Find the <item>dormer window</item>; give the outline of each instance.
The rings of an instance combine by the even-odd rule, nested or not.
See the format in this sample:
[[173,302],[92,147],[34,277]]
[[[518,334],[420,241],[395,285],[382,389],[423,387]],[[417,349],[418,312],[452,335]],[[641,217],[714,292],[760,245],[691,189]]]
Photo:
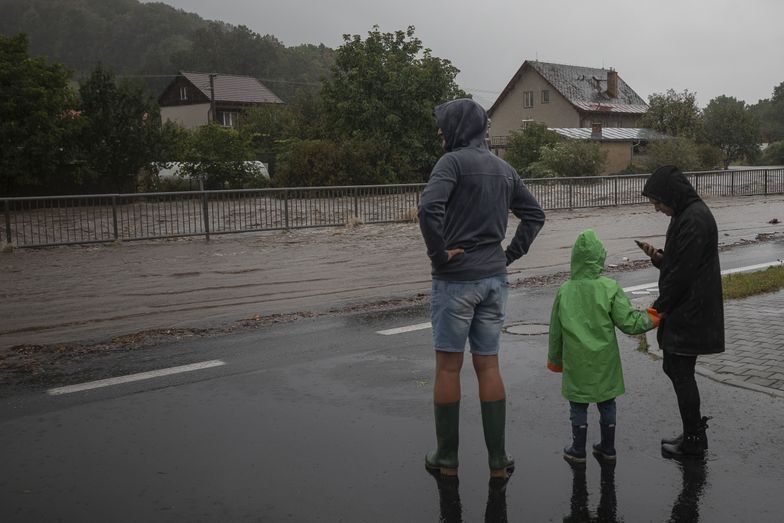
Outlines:
[[181,101],[185,101],[188,100],[187,92],[187,88],[186,86],[182,86],[179,90],[180,94],[180,99]]

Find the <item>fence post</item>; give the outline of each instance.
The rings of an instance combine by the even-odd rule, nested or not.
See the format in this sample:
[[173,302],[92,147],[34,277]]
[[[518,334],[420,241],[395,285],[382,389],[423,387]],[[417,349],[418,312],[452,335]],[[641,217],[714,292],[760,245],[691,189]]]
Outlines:
[[768,193],[768,171],[766,168],[764,171],[764,194],[767,195]]
[[203,209],[203,222],[206,240],[210,240],[210,236],[208,202],[207,193],[202,189],[201,193],[202,197]]
[[734,196],[735,192],[734,193],[735,184],[735,180],[734,171],[735,170],[731,171],[731,195]]
[[284,227],[285,229],[289,229],[289,212],[288,193],[288,189],[284,190]]
[[114,241],[118,240],[118,229],[117,212],[116,195],[112,195],[112,204],[113,226],[113,231]]
[[6,235],[6,243],[10,245],[11,243],[11,233],[10,210],[10,204],[9,200],[4,200],[5,229]]
[[359,187],[355,187],[353,188],[354,196],[354,217],[357,218],[359,217],[359,202],[358,197]]
[[613,179],[614,183],[614,205],[618,207],[618,178],[617,176]]
[[568,190],[568,208],[571,209],[573,208],[573,181],[570,177],[569,181]]

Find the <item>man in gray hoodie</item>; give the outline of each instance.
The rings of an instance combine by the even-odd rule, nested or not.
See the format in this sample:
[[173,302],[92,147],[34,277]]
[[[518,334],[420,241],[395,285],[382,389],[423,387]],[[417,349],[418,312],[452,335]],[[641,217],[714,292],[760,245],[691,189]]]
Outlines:
[[[468,340],[478,381],[484,432],[491,477],[508,477],[514,469],[514,462],[505,452],[505,391],[499,368],[498,355],[508,290],[506,267],[526,253],[544,223],[545,217],[541,207],[511,166],[490,152],[485,143],[488,118],[484,109],[471,99],[459,99],[439,105],[435,110],[436,119],[445,152],[434,167],[420,201],[418,216],[421,230],[432,265],[431,315],[436,362],[434,397],[437,450],[427,454],[425,461],[427,469],[449,476],[457,475],[458,461],[460,378],[465,345]],[[500,245],[505,238],[510,210],[520,221],[513,239],[505,249]]]

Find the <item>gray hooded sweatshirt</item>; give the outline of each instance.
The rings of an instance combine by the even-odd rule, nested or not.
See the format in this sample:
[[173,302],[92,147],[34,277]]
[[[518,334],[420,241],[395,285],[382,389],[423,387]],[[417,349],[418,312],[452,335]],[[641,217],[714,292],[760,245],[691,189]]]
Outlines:
[[[421,197],[418,212],[420,228],[431,260],[433,278],[452,281],[471,281],[506,273],[506,266],[527,253],[533,241],[544,223],[545,215],[538,203],[512,167],[489,151],[484,140],[488,119],[484,109],[471,99],[460,99],[442,104],[435,108],[436,121],[446,143],[446,152],[435,165]],[[510,210],[520,221],[513,239],[505,250],[500,243],[505,239]],[[447,249],[463,248],[465,252],[448,260]]]

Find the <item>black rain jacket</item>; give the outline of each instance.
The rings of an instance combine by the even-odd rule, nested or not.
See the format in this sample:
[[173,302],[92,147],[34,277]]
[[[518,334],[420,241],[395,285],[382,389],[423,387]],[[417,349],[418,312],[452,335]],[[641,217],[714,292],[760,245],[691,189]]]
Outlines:
[[665,315],[658,329],[657,338],[662,351],[683,355],[698,355],[724,352],[725,344],[722,285],[718,249],[718,235],[716,222],[708,207],[700,198],[683,173],[674,166],[663,166],[654,171],[644,186],[643,195],[660,202],[674,210],[667,232],[662,261],[656,266],[660,269],[659,284],[659,297],[652,306]]

